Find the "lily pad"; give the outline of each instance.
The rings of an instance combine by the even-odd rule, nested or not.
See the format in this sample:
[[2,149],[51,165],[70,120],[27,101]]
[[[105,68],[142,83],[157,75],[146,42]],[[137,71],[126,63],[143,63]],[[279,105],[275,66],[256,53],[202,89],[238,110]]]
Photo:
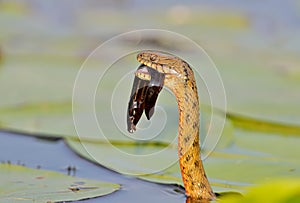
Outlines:
[[224,197],[221,196],[220,201],[222,203],[245,203],[268,202],[275,202],[286,203],[299,202],[300,200],[300,179],[274,179],[274,180],[266,182],[250,188],[248,188],[248,192],[244,195],[243,196],[231,195]]
[[116,191],[121,187],[117,184],[109,183],[98,181],[79,178],[65,175],[60,173],[43,170],[33,169],[17,165],[5,164],[0,164],[0,175],[1,179],[0,194],[0,202],[50,202],[73,201],[97,197],[109,194]]

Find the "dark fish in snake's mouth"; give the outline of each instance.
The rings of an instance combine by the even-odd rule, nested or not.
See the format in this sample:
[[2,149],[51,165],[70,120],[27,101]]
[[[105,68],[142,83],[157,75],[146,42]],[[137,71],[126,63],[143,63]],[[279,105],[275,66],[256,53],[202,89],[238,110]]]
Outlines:
[[127,128],[130,133],[132,133],[136,130],[136,126],[140,119],[144,111],[146,116],[149,121],[154,113],[155,106],[157,98],[164,84],[164,74],[160,73],[157,71],[145,65],[141,64],[138,68],[136,72],[144,74],[149,76],[149,80],[145,80],[138,78],[140,77],[135,76],[132,88],[130,99],[128,104],[127,117]]

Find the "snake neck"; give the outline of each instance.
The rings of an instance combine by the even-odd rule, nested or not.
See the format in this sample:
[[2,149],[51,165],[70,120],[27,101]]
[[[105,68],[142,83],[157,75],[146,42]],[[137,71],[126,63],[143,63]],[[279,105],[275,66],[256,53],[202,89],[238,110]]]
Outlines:
[[[180,166],[181,173],[187,196],[194,199],[208,199],[210,200],[215,198],[215,194],[213,192],[206,176],[200,155],[199,128],[199,106],[198,95],[195,81],[186,81],[184,82],[175,84],[164,84],[167,86],[173,91],[176,97],[178,105],[179,117],[178,142],[178,151]],[[176,81],[170,82],[172,83]]]

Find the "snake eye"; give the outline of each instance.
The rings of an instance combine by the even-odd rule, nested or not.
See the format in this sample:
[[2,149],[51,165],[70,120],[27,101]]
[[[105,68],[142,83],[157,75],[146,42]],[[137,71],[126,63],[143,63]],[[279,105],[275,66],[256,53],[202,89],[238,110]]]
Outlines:
[[156,55],[150,55],[150,59],[151,61],[155,61],[157,57]]

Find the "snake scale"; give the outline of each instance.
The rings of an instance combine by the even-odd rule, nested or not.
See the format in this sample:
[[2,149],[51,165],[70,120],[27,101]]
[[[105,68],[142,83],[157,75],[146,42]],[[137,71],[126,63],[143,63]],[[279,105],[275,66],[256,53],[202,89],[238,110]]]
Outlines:
[[[215,199],[215,194],[214,194],[206,176],[202,161],[200,157],[199,124],[199,102],[196,81],[192,70],[188,63],[178,57],[157,51],[142,51],[137,56],[137,60],[142,64],[135,73],[135,75],[138,81],[131,94],[137,96],[129,103],[128,130],[131,132],[135,131],[135,127],[144,109],[148,120],[151,117],[157,96],[163,85],[169,88],[173,93],[177,99],[179,115],[178,140],[178,153],[181,173],[187,197],[194,199],[203,199],[210,200]],[[135,109],[132,105],[135,100]],[[140,82],[145,82],[142,86]]]

